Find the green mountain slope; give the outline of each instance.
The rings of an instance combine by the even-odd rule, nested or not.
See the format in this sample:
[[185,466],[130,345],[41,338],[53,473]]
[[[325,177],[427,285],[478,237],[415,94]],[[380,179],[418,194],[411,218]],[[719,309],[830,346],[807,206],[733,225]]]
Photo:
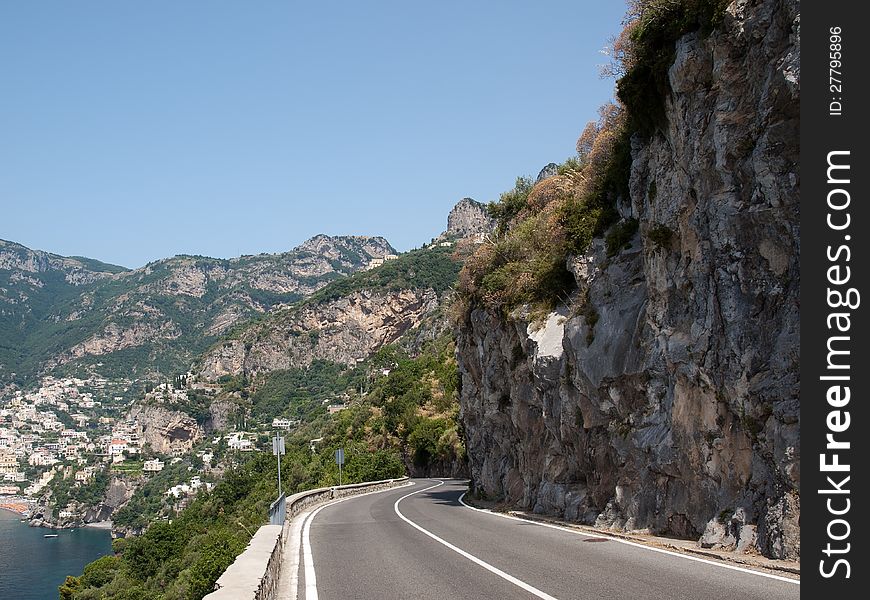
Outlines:
[[395,252],[385,239],[377,237],[331,237],[319,234],[288,253],[221,259],[196,256],[179,256],[153,262],[134,271],[88,259],[67,258],[27,248],[11,242],[0,241],[0,385],[32,383],[37,375],[50,371],[70,374],[97,373],[104,376],[142,377],[155,371],[174,372],[186,369],[191,361],[234,325],[282,304],[295,302],[333,281],[365,268],[371,259]]

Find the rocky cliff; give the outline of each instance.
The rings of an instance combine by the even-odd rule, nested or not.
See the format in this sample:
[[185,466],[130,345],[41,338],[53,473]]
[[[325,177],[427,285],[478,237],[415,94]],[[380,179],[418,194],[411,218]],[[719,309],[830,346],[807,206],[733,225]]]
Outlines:
[[453,237],[466,238],[481,234],[491,234],[495,228],[495,221],[487,214],[485,205],[470,198],[463,198],[453,208],[448,215],[447,228],[442,237]]
[[135,420],[141,429],[141,438],[143,445],[149,445],[154,453],[166,455],[180,455],[189,451],[195,443],[202,439],[205,434],[204,429],[197,423],[195,419],[182,412],[151,404],[143,403],[137,403],[132,407],[127,416],[130,420]]
[[418,326],[439,307],[439,296],[433,289],[407,290],[380,292],[361,290],[328,302],[289,310],[284,316],[248,330],[238,339],[225,341],[214,348],[204,356],[200,372],[207,379],[214,380],[224,375],[246,374],[250,376],[273,370],[307,366],[316,358],[351,366],[366,358],[383,345],[395,342],[405,333]]
[[450,328],[442,309],[443,300],[452,290],[461,264],[452,247],[433,246],[403,254],[377,267],[332,283],[298,304],[272,313],[240,330],[235,335],[216,344],[199,360],[195,370],[203,379],[213,381],[223,376],[244,374],[250,377],[273,370],[308,366],[315,358],[353,367],[385,345],[401,341],[410,347],[418,347]]
[[[115,511],[126,504],[142,481],[142,476],[114,475],[109,479],[104,496],[97,504],[87,504],[74,500],[67,501],[65,505],[60,507],[56,506],[55,500],[50,493],[46,493],[38,500],[28,520],[28,526],[59,529],[66,528],[77,528],[93,523],[100,523],[110,520]],[[62,508],[70,512],[69,516],[59,516]],[[66,474],[67,478],[72,477],[72,469],[68,468]]]
[[617,202],[621,217],[638,219],[638,230],[615,256],[599,238],[586,253],[568,261],[578,288],[569,301],[541,320],[520,307],[509,314],[473,305],[459,328],[457,354],[461,375],[461,408],[474,489],[514,506],[616,529],[638,529],[699,539],[702,546],[756,550],[770,557],[799,558],[799,191],[798,187],[799,5],[795,0],[758,2],[731,2],[721,23],[707,36],[697,31],[680,37],[667,75],[670,90],[665,99],[666,125],[651,135],[632,137],[629,195]]

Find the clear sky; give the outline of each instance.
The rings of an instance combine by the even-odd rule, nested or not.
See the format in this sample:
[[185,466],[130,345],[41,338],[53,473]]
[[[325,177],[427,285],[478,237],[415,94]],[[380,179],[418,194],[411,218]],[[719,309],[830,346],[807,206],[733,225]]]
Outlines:
[[316,233],[382,235],[401,251],[418,246],[445,229],[448,210],[464,195],[483,201],[495,200],[520,175],[534,175],[549,161],[559,162],[571,155],[582,127],[613,94],[613,81],[599,79],[597,66],[607,61],[599,51],[621,26],[623,1],[356,1],[334,2],[178,0],[147,1],[79,0],[72,2],[0,2],[0,238],[65,255],[82,255],[130,267],[179,253],[225,257],[287,250]]

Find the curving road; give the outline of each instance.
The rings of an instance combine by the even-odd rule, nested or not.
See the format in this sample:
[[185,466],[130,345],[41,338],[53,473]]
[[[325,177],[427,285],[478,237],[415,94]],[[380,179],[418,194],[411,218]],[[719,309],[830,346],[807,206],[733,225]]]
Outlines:
[[315,600],[499,599],[622,600],[756,599],[774,600],[799,598],[800,586],[796,581],[625,542],[498,515],[464,506],[460,498],[467,488],[465,481],[415,480],[409,486],[348,498],[313,510],[297,519],[290,538],[282,597]]

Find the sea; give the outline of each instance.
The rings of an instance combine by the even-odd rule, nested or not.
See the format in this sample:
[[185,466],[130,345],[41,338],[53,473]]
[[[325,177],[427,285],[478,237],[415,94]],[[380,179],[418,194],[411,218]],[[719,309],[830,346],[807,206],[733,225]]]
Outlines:
[[[104,555],[111,554],[111,538],[109,530],[88,528],[59,530],[31,527],[20,521],[21,517],[12,512],[0,509],[0,600],[59,600],[58,588],[68,575],[80,575],[85,565]],[[58,534],[57,538],[45,538],[45,534]]]

